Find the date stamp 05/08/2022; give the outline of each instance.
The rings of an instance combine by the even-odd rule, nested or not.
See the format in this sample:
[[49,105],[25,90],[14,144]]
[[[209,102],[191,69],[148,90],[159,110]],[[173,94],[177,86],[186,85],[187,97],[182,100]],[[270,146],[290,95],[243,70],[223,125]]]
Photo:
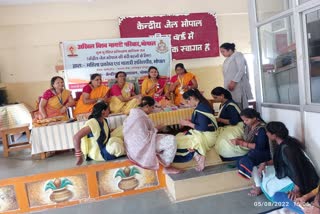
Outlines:
[[[256,207],[287,207],[291,204],[288,202],[276,202],[267,201],[263,202],[255,202],[252,204]],[[310,205],[309,203],[297,204],[299,203],[293,202],[294,204],[294,206],[302,206],[302,207]],[[292,204],[291,205],[292,207]]]

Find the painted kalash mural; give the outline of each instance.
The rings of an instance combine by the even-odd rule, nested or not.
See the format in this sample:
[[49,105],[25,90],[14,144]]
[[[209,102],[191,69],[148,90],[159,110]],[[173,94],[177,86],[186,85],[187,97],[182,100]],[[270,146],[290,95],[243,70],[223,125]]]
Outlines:
[[[60,203],[76,201],[90,198],[88,187],[88,177],[84,174],[79,174],[79,175],[60,177],[32,182],[26,183],[26,187],[28,198],[30,208]],[[137,166],[129,166],[96,171],[96,177],[99,190],[99,196],[103,196],[126,192],[158,186],[159,182],[157,171],[143,169]]]
[[56,178],[56,179],[48,181],[45,186],[45,191],[52,190],[49,197],[51,201],[59,203],[59,202],[68,201],[73,196],[73,192],[67,188],[69,187],[67,186],[72,186],[73,184],[69,179],[65,178]]
[[47,205],[59,203],[69,201],[73,201],[87,198],[89,197],[87,181],[86,176],[81,174],[79,175],[64,177],[62,177],[39,181],[35,182],[27,183],[26,186],[29,202],[30,207],[34,207],[43,205]]
[[133,190],[141,189],[149,187],[156,186],[159,184],[157,173],[156,171],[148,170],[135,166],[128,166],[121,168],[117,168],[109,170],[105,170],[97,172],[99,191],[100,196],[124,192],[128,191]]
[[137,174],[141,174],[139,170],[135,167],[134,166],[130,168],[128,167],[123,168],[125,169],[119,169],[116,171],[115,178],[118,177],[122,178],[121,179],[118,183],[119,190],[120,189],[124,191],[131,190],[132,190],[136,188],[139,184],[139,180],[134,176]]

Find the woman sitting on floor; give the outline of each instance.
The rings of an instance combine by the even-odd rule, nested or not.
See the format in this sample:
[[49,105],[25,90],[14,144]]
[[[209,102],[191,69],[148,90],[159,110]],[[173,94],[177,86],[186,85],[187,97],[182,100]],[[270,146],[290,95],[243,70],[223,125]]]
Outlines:
[[130,109],[130,113],[125,120],[123,126],[123,130],[124,140],[128,158],[133,162],[139,166],[146,169],[155,170],[159,169],[159,161],[165,168],[166,173],[178,173],[181,171],[170,166],[175,156],[177,147],[174,135],[160,134],[157,133],[160,127],[156,128],[151,120],[148,116],[154,109],[155,102],[153,98],[147,96],[142,98],[139,108]]
[[[251,192],[252,195],[259,195],[262,191],[269,200],[283,203],[288,205],[288,208],[293,210],[299,213],[303,213],[300,208],[293,204],[292,200],[305,194],[313,190],[318,186],[319,178],[312,163],[302,149],[302,144],[297,139],[293,138],[288,135],[288,130],[282,122],[269,122],[266,127],[268,139],[272,141],[275,141],[277,145],[274,152],[273,160],[260,164],[258,170],[254,170],[252,175],[256,186]],[[263,172],[263,176],[261,177],[262,172]]]
[[81,165],[85,157],[86,160],[105,161],[112,160],[124,155],[125,155],[125,150],[122,139],[112,134],[105,118],[109,115],[109,111],[108,104],[101,102],[97,102],[93,107],[93,109],[88,121],[85,123],[84,127],[77,132],[74,136],[75,155],[77,159],[76,165]]
[[91,112],[94,105],[96,102],[101,101],[107,102],[107,94],[109,90],[110,89],[106,86],[102,84],[101,74],[95,73],[90,76],[90,82],[84,87],[81,95],[76,105],[74,112],[73,112],[75,117],[76,116],[80,114],[84,114],[89,113]]
[[[169,92],[174,94],[174,104],[177,106],[181,105],[183,100],[182,95],[185,92],[189,89],[194,89],[198,88],[198,84],[195,75],[190,72],[187,72],[187,71],[182,63],[178,63],[175,67],[176,75],[173,76],[170,81],[171,82],[169,90]],[[168,95],[167,93],[167,97],[171,97]]]
[[197,89],[190,89],[182,95],[184,99],[188,105],[195,107],[195,109],[192,115],[191,121],[187,120],[182,120],[180,124],[191,128],[187,133],[180,133],[176,136],[177,146],[177,154],[173,162],[185,162],[190,161],[193,157],[198,164],[196,168],[197,171],[202,171],[205,166],[205,156],[208,151],[212,148],[215,142],[216,138],[216,134],[215,132],[218,128],[216,120],[214,116],[214,112],[210,104]]
[[221,156],[223,160],[233,160],[238,159],[244,155],[248,153],[248,148],[240,147],[239,145],[235,145],[231,143],[231,139],[243,138],[243,123],[240,116],[240,109],[237,105],[232,99],[231,93],[227,90],[221,87],[216,87],[210,92],[214,100],[221,103],[220,109],[217,120],[218,121],[219,131],[217,141],[216,139],[215,149],[220,156]]
[[250,149],[247,155],[238,160],[237,164],[240,174],[247,178],[251,179],[251,174],[254,166],[258,166],[260,163],[265,162],[271,160],[271,154],[270,150],[268,136],[267,138],[265,127],[265,123],[260,116],[260,114],[255,109],[247,108],[241,111],[240,115],[245,125],[243,138],[239,139],[235,139],[230,142],[236,145]]
[[134,86],[132,83],[126,82],[126,73],[122,71],[120,71],[116,73],[115,77],[117,81],[112,87],[110,91],[110,97],[111,95],[110,103],[110,107],[111,113],[121,113],[128,114],[131,109],[137,107],[141,96],[140,95],[136,95],[134,91]]
[[166,83],[165,80],[161,79],[157,68],[153,66],[150,66],[148,70],[148,77],[143,80],[142,85],[141,94],[144,96],[150,96],[154,98],[156,102],[159,102],[164,96],[165,90],[164,92]]
[[39,110],[38,115],[36,112],[36,119],[41,119],[50,118],[58,116],[63,116],[63,120],[68,120],[69,118],[67,113],[68,107],[70,107],[74,106],[75,102],[73,99],[70,91],[64,89],[64,80],[60,76],[56,76],[51,79],[51,89],[46,90],[43,94],[40,100],[39,106]]

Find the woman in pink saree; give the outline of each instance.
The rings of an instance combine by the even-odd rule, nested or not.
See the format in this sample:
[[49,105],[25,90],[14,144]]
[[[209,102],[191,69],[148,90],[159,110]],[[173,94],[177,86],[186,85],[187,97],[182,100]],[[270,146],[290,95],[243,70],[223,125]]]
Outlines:
[[138,108],[131,109],[129,115],[124,122],[123,127],[124,141],[127,154],[128,158],[137,165],[143,168],[153,170],[157,170],[159,167],[159,163],[165,167],[165,172],[173,174],[181,171],[170,166],[175,156],[177,148],[177,145],[175,141],[175,137],[173,135],[161,134],[157,134],[158,130],[154,125],[152,121],[148,116],[153,110],[155,103],[154,98],[147,96],[142,98],[141,102]]

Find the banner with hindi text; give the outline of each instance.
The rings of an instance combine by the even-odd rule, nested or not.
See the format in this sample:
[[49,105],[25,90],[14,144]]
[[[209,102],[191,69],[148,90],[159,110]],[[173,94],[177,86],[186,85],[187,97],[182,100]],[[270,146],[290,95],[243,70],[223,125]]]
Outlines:
[[148,66],[154,66],[158,68],[160,75],[165,76],[170,76],[171,66],[171,45],[170,38],[152,38],[131,38],[113,39],[93,40],[71,41],[66,41],[62,43],[65,77],[67,88],[72,89],[81,89],[90,81],[90,74],[95,73],[101,73],[103,82],[107,82],[109,79],[113,79],[118,71],[123,71],[127,73],[127,76],[135,78],[147,75]]
[[143,37],[171,37],[172,53],[172,58],[177,60],[180,59],[187,59],[211,57],[219,56],[219,52],[218,29],[215,15],[210,13],[189,13],[191,14],[175,15],[149,16],[127,17],[120,17],[119,22],[120,34],[122,38]]

